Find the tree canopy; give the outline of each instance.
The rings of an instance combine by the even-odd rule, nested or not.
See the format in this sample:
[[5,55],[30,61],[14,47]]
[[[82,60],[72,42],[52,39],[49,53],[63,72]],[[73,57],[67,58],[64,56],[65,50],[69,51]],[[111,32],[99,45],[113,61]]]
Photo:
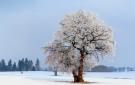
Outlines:
[[81,10],[80,11],[73,13],[65,15],[65,17],[61,20],[60,25],[60,29],[56,32],[56,36],[54,40],[50,44],[45,47],[45,52],[47,55],[47,61],[50,66],[55,66],[59,67],[60,70],[72,72],[74,77],[74,81],[77,82],[83,82],[83,71],[85,66],[90,67],[90,68],[96,64],[100,59],[100,57],[108,56],[113,53],[114,43],[113,36],[112,32],[111,27],[106,25],[93,14],[92,13]]

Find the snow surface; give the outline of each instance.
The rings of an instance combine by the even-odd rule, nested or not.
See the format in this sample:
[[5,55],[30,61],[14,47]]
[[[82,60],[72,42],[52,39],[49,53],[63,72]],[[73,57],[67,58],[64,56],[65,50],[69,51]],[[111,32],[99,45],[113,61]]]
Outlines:
[[[72,83],[73,79],[71,74],[63,73],[57,73],[59,74],[58,76],[54,76],[53,72],[39,71],[35,72],[23,72],[23,74],[20,72],[0,72],[0,85],[81,85],[77,83],[74,84],[73,81]],[[84,72],[85,80],[88,82],[84,83],[82,84],[85,85],[83,84],[87,85],[135,85],[135,72],[108,72],[110,73],[103,72],[99,73],[93,72],[86,72],[85,74]]]

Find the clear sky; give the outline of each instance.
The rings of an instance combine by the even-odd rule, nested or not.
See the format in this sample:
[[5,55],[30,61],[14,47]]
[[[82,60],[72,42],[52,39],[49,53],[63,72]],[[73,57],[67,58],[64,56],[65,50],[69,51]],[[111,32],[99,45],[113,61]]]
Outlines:
[[91,11],[97,14],[99,18],[104,20],[106,24],[107,24],[113,27],[114,34],[114,38],[116,42],[116,49],[115,56],[103,61],[102,63],[107,65],[122,66],[135,66],[135,34],[135,0],[0,0],[0,59],[4,58],[8,60],[10,58],[17,60],[23,57],[27,57],[33,59],[40,58],[43,64],[45,57],[43,53],[42,47],[48,42],[52,40],[54,32],[58,30],[59,26],[59,22],[65,14],[83,9],[87,11]]

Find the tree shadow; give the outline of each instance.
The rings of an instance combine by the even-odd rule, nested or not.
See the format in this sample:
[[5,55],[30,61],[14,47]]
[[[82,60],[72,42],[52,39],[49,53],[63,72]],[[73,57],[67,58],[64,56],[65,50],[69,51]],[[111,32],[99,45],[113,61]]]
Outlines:
[[63,75],[56,75],[58,76],[54,75],[47,75],[49,76],[58,77]]
[[53,81],[56,82],[60,82],[64,83],[77,84],[96,84],[101,82],[89,82],[87,81],[83,82],[79,82],[67,81]]

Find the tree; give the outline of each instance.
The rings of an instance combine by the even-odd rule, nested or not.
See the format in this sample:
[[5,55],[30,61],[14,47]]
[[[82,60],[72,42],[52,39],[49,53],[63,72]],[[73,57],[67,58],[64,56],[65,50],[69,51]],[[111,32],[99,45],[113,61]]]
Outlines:
[[72,72],[74,78],[74,82],[84,82],[83,75],[84,68],[85,66],[89,66],[89,68],[93,67],[95,64],[99,62],[100,58],[104,57],[105,56],[109,56],[113,53],[114,43],[113,37],[112,35],[112,31],[110,27],[106,25],[100,20],[96,18],[96,16],[91,13],[85,11],[79,10],[81,11],[75,12],[76,13],[66,15],[62,21],[60,23],[60,29],[57,33],[56,31],[56,37],[53,42],[46,46],[45,48],[45,52],[47,55],[47,60],[49,65],[53,65],[53,64],[57,65],[60,69],[61,70]]
[[36,71],[36,69],[34,65],[32,68],[32,71]]
[[21,63],[21,71],[25,71],[25,63],[24,58],[22,58]]
[[34,61],[30,60],[28,62],[28,71],[32,71],[33,66],[33,62]]
[[113,66],[110,67],[102,65],[97,65],[99,66],[96,66],[90,70],[93,72],[112,72],[116,71],[116,68],[112,67]]
[[36,72],[37,71],[41,70],[40,69],[40,63],[39,59],[37,59],[35,65]]
[[2,65],[0,60],[0,71],[2,71]]
[[64,46],[61,45],[63,44],[56,40],[50,44],[46,47],[45,48],[45,52],[46,52],[48,56],[47,57],[46,62],[49,66],[54,72],[54,75],[57,76],[57,71],[60,69],[64,71],[65,71],[67,70],[63,68],[64,65],[63,64],[59,64],[59,62],[63,62],[65,60],[64,57],[61,56],[65,54],[63,53],[66,53],[66,48],[65,50]]
[[3,58],[1,61],[1,71],[6,71],[7,70],[5,60]]
[[21,60],[19,60],[18,63],[18,70],[21,71],[22,71],[22,67]]
[[12,69],[13,71],[17,71],[17,69],[16,62],[14,62]]
[[28,66],[29,62],[28,64],[28,59],[26,57],[24,63],[25,67],[24,65],[26,71],[28,71],[29,67]]
[[24,71],[25,69],[24,58],[22,58],[22,59],[18,61],[18,70],[20,71]]
[[8,71],[12,71],[12,62],[11,58],[8,62],[7,69]]

